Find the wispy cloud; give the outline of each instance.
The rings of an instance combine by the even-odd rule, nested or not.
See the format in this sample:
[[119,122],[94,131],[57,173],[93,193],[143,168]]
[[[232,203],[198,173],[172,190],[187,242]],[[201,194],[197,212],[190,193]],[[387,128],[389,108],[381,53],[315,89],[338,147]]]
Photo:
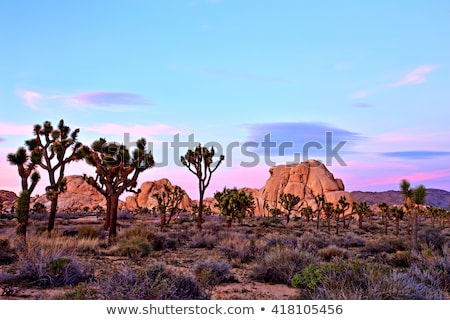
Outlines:
[[27,107],[29,107],[30,109],[37,110],[38,108],[38,104],[37,106],[38,101],[42,99],[43,97],[43,95],[41,93],[33,91],[21,90],[20,91],[19,89],[18,94],[24,101]]
[[428,159],[447,156],[450,156],[450,152],[448,151],[430,151],[416,150],[413,150],[409,151],[405,151],[387,152],[383,152],[379,154],[382,156],[387,157],[391,157],[405,159]]
[[350,99],[356,100],[358,99],[365,98],[373,94],[391,89],[398,87],[423,83],[426,81],[426,75],[438,68],[434,65],[422,65],[410,71],[400,79],[391,83],[387,84],[383,84],[369,88],[357,91],[350,95]]
[[4,142],[6,140],[0,137],[0,142]]
[[71,97],[71,101],[77,104],[100,106],[122,105],[131,106],[138,106],[151,105],[151,102],[142,96],[137,94],[124,92],[85,92]]
[[426,81],[426,74],[430,73],[436,69],[436,65],[425,65],[423,66],[417,67],[417,68],[407,73],[404,77],[397,81],[391,84],[390,87],[396,87],[408,85],[413,85],[422,83]]
[[[356,141],[365,140],[365,137],[357,133],[328,124],[319,122],[279,122],[275,123],[264,123],[247,125],[248,131],[248,141],[260,143],[261,147],[254,150],[259,153],[267,154],[267,152],[263,147],[262,143],[270,141],[273,147],[270,149],[271,155],[283,156],[298,153],[304,153],[304,148],[309,149],[305,152],[311,152],[311,155],[316,157],[326,153],[327,148],[333,148],[337,145],[346,146],[342,149],[349,149],[350,145]],[[287,148],[280,148],[283,144]],[[326,134],[331,132],[331,136]],[[329,141],[330,136],[332,141]]]

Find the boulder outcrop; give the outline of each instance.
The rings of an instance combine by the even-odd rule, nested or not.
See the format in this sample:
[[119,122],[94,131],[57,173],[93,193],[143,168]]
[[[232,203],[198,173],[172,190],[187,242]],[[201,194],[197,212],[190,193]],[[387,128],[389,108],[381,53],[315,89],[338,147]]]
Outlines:
[[[156,181],[149,181],[142,183],[140,188],[142,192],[127,197],[125,202],[125,206],[129,211],[133,211],[140,207],[150,209],[155,207],[158,205],[157,200],[152,195],[156,193],[160,193],[164,191],[164,186],[167,185],[171,187],[173,186],[171,182],[168,179],[164,178]],[[182,200],[180,205],[181,209],[186,210],[190,210],[192,206],[192,201],[186,193]]]
[[297,164],[276,166],[269,169],[270,176],[264,187],[260,189],[256,204],[255,215],[266,215],[265,204],[271,207],[276,207],[279,196],[283,193],[290,193],[299,196],[305,204],[315,208],[316,204],[314,200],[314,195],[324,194],[327,201],[336,204],[341,196],[345,196],[350,205],[353,199],[350,193],[344,190],[344,182],[340,179],[336,179],[323,163],[315,160],[311,160]]
[[[82,176],[76,175],[71,176],[67,176],[67,188],[65,192],[59,195],[58,200],[58,212],[83,210],[86,206],[89,210],[93,210],[98,205],[106,208],[106,201],[103,195],[99,193],[96,189],[87,183]],[[34,197],[32,205],[37,202],[43,204],[48,209],[50,209],[50,203],[45,194],[43,195]],[[124,204],[119,203],[119,210]]]

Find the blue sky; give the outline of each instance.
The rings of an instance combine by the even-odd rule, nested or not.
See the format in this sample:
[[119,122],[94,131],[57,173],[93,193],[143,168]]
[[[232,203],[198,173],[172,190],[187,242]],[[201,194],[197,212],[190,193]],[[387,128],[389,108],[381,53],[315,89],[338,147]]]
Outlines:
[[[309,156],[326,161],[325,132],[332,132],[334,147],[341,141],[347,141],[338,151],[346,166],[333,161],[328,168],[345,182],[347,190],[374,190],[397,189],[400,179],[405,178],[416,184],[423,183],[428,187],[450,189],[450,148],[448,122],[450,111],[450,3],[446,1],[254,1],[250,0],[108,1],[0,1],[0,167],[3,174],[0,180],[0,189],[19,190],[19,180],[14,168],[6,162],[6,154],[14,150],[30,137],[33,124],[49,120],[56,124],[62,117],[71,128],[81,127],[80,141],[89,144],[98,137],[121,141],[125,132],[130,133],[132,141],[142,136],[154,142],[154,156],[162,161],[162,142],[172,142],[176,133],[185,142],[192,133],[199,142],[218,142],[229,157],[228,165],[218,170],[210,188],[210,194],[225,185],[261,187],[268,178],[268,167],[261,144],[269,133],[275,143],[292,142],[292,147],[281,155],[274,148],[268,155],[273,163],[287,163],[311,141],[323,145],[322,149],[313,148]],[[192,197],[196,197],[195,177],[175,164],[169,147],[168,165],[148,170],[139,181],[167,178],[187,189]],[[249,168],[241,165],[254,159],[241,152],[244,142],[259,143],[258,147],[248,148],[260,160]],[[69,174],[90,173],[90,169],[78,162],[67,169]],[[39,191],[46,186],[43,179]],[[240,147],[229,148],[233,142]]]

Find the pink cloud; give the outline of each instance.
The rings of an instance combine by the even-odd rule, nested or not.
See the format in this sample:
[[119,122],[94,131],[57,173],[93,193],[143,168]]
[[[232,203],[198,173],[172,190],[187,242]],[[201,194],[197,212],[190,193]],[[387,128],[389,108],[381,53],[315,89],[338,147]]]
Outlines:
[[390,85],[391,87],[395,87],[407,85],[411,85],[418,84],[422,83],[426,81],[426,75],[436,69],[436,66],[432,65],[423,65],[425,66],[420,66],[406,74],[403,78],[395,82]]
[[0,122],[0,133],[3,135],[24,135],[31,134],[33,130],[33,125],[24,125],[5,122]]
[[86,92],[88,93],[77,94],[70,99],[77,104],[82,104],[100,106],[123,105],[132,105],[137,106],[148,105],[152,104],[146,99],[142,96],[137,94],[124,92]]
[[31,109],[36,110],[38,109],[37,102],[44,97],[43,96],[41,93],[40,93],[32,91],[19,91],[18,93],[20,97],[24,100],[25,104]]

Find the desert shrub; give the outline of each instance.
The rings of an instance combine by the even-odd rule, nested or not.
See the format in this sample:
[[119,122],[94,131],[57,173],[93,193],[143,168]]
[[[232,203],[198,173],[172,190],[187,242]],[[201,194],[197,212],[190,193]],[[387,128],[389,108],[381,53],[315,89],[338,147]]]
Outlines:
[[291,286],[295,288],[305,288],[310,290],[314,290],[323,278],[324,267],[320,265],[310,264],[294,275],[291,280]]
[[330,245],[329,247],[323,248],[318,251],[318,255],[324,260],[328,262],[335,258],[346,259],[348,256],[347,250],[338,247],[334,245]]
[[446,239],[439,228],[430,227],[423,229],[418,235],[420,240],[425,243],[430,248],[442,251],[443,246],[445,245]]
[[193,236],[190,241],[189,246],[191,248],[200,248],[213,249],[216,245],[218,242],[218,235],[209,231],[204,231],[206,232],[199,233]]
[[130,212],[126,211],[119,211],[117,215],[117,218],[120,220],[133,220],[135,219],[134,215]]
[[314,260],[313,256],[307,252],[303,252],[289,248],[277,246],[269,250],[258,259],[252,270],[252,278],[258,281],[272,283],[288,284],[294,274],[300,270],[305,266],[313,262]]
[[300,248],[313,252],[314,252],[322,248],[324,248],[332,244],[332,241],[329,234],[327,234],[319,232],[305,232],[301,238],[300,239]]
[[[159,251],[164,250],[167,246],[168,241],[167,240],[166,235],[161,233],[155,232],[149,232],[146,237],[148,242],[151,243],[152,247],[154,251]],[[171,242],[170,246],[173,248],[174,246],[176,249],[176,243]]]
[[150,255],[152,251],[152,245],[148,242],[146,238],[144,238],[137,236],[127,238],[125,239],[121,239],[116,246],[112,250],[112,254],[122,256],[127,256],[131,258],[139,258],[146,257]]
[[8,239],[0,239],[0,265],[5,265],[10,264],[14,262],[18,259],[18,255],[17,255],[15,250],[13,249],[12,248]]
[[88,239],[94,239],[99,237],[100,236],[100,232],[98,228],[91,226],[82,226],[78,231],[78,236],[79,238]]
[[144,270],[135,270],[127,268],[118,273],[103,278],[99,280],[99,293],[104,299],[119,300],[152,300],[150,299],[165,300],[196,299],[205,299],[207,297],[197,281],[188,275],[177,275],[166,268],[166,266],[161,264],[151,264]]
[[389,264],[393,266],[393,267],[406,268],[410,266],[411,264],[411,255],[410,251],[398,251],[392,254],[391,253],[389,260]]
[[231,268],[229,264],[225,262],[216,261],[208,260],[200,260],[195,263],[192,268],[192,272],[195,278],[203,287],[207,289],[211,289],[220,284],[225,283],[231,282],[235,281],[233,274],[231,272]]
[[86,273],[80,265],[80,264],[68,257],[60,257],[47,260],[35,260],[34,257],[28,257],[20,262],[18,279],[22,280],[45,287],[58,286],[75,285],[87,279],[88,277]]
[[408,249],[408,246],[403,239],[398,238],[394,237],[389,237],[381,239],[368,241],[362,251],[368,254],[390,253],[394,253],[397,251],[404,251]]
[[349,233],[340,241],[339,241],[338,245],[345,248],[358,247],[363,247],[366,245],[366,241],[361,237],[353,233]]
[[287,248],[293,249],[297,249],[298,247],[298,239],[295,237],[287,235],[269,235],[268,238],[266,245],[266,248],[269,249],[273,247],[280,246]]
[[232,233],[220,240],[218,244],[218,249],[226,256],[228,260],[240,260],[237,262],[247,263],[254,260],[261,248],[257,246],[257,240],[253,239],[254,238],[250,239],[244,235],[241,235],[237,233]]
[[98,294],[97,289],[96,289],[89,283],[85,282],[81,282],[68,291],[62,294],[58,295],[53,299],[58,300],[94,300],[98,299]]

